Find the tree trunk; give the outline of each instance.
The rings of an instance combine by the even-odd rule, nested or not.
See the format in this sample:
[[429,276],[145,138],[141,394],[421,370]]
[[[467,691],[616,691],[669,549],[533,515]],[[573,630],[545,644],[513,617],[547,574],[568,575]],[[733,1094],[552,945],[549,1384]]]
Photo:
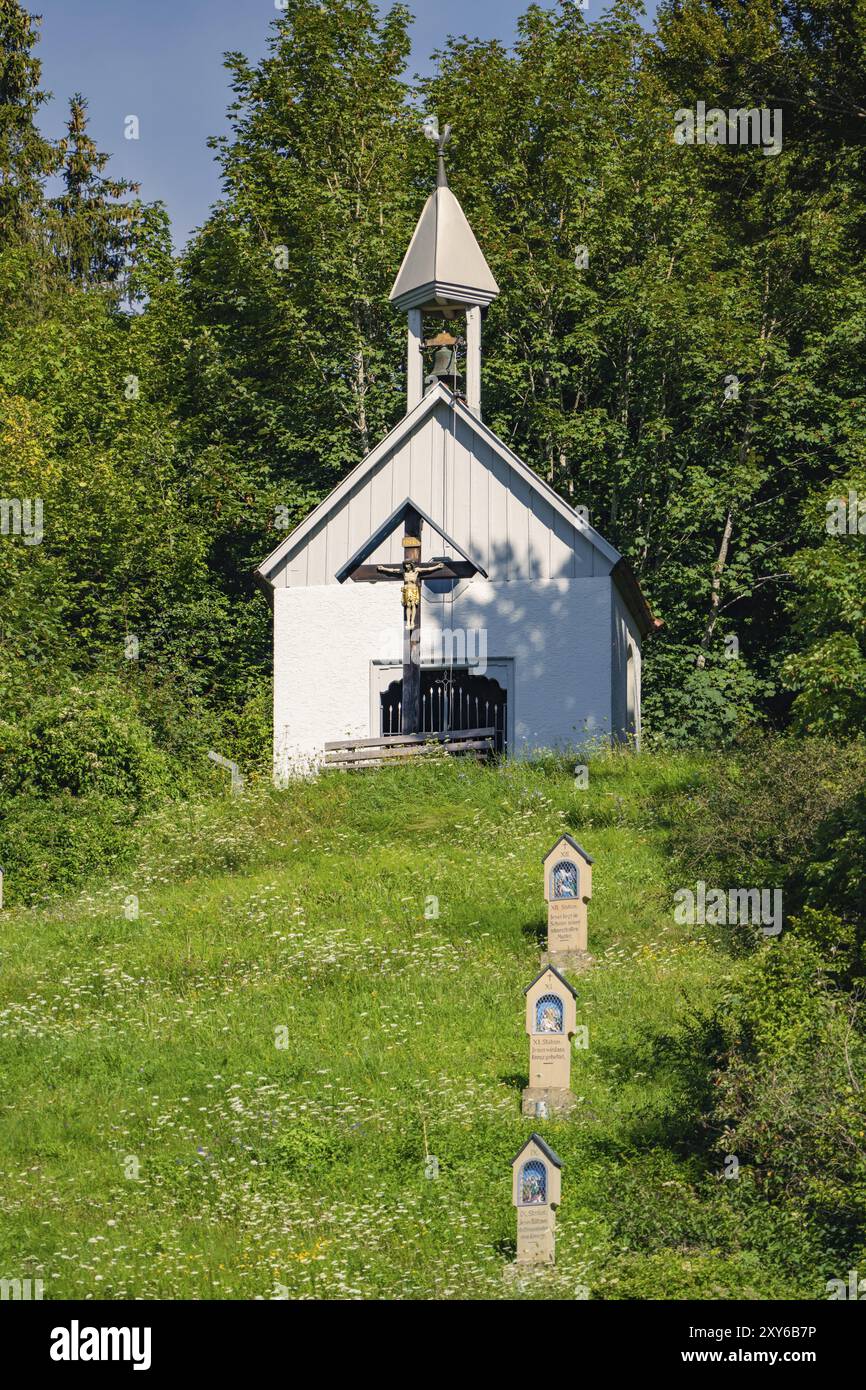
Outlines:
[[366,412],[366,400],[367,382],[363,346],[359,347],[355,355],[356,361],[356,378],[355,389],[357,404],[357,426],[360,434],[363,453],[365,456],[369,451],[369,436]]
[[714,566],[711,590],[710,607],[700,651],[696,659],[696,669],[703,669],[706,662],[706,653],[712,640],[718,618],[720,602],[722,576],[726,565],[730,544],[733,522],[733,513],[730,507],[727,512],[722,536],[716,561]]
[[[733,525],[733,508],[729,505],[716,561],[714,565],[711,589],[710,606],[704,633],[696,660],[696,669],[704,669],[706,662],[706,655],[715,631],[720,610],[722,576],[727,562]],[[769,301],[769,272],[764,273],[764,293],[760,339],[763,349],[756,381],[760,382],[765,370],[769,343],[778,321],[774,318],[767,323],[767,308]],[[754,424],[755,400],[753,396],[738,449],[739,465],[744,465],[747,458],[749,443]]]

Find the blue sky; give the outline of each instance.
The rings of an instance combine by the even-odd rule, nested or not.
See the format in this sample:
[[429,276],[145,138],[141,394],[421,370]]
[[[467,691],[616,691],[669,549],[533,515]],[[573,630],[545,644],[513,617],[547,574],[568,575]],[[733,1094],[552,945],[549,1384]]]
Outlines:
[[[53,92],[53,101],[42,110],[41,126],[51,137],[62,134],[69,95],[79,89],[89,100],[90,130],[99,147],[112,155],[111,174],[139,182],[144,200],[163,199],[171,215],[176,243],[180,248],[193,228],[201,224],[219,193],[218,173],[206,140],[226,129],[225,113],[230,94],[221,55],[227,50],[240,50],[255,60],[264,54],[270,24],[277,15],[275,0],[25,0],[25,7],[44,17],[37,53],[43,64],[43,87]],[[449,32],[512,41],[518,16],[528,7],[528,0],[417,0],[408,2],[416,14],[412,71],[426,71],[429,55]],[[127,115],[139,116],[140,139],[124,138],[124,120]],[[588,17],[603,10],[602,0],[589,0]]]

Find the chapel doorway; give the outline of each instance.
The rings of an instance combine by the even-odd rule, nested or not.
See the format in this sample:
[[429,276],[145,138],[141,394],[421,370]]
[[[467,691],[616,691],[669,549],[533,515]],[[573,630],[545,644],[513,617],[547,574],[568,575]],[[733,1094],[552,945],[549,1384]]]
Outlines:
[[[492,677],[474,674],[465,668],[421,668],[422,733],[443,733],[490,727],[496,729],[495,750],[500,753],[507,749],[507,690]],[[386,685],[380,696],[380,733],[385,735],[401,733],[402,677]]]

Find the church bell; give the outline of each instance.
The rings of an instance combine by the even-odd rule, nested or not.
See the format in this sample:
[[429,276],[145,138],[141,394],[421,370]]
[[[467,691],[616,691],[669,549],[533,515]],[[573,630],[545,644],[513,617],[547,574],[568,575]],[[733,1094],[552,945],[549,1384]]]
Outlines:
[[425,388],[430,389],[440,381],[457,394],[463,394],[459,374],[457,350],[459,339],[444,331],[423,343],[426,349],[436,349],[430,371],[424,379]]

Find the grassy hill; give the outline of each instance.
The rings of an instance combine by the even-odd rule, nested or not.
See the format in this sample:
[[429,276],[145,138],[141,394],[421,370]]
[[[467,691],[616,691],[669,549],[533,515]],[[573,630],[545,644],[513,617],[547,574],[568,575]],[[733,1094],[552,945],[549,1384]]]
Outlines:
[[[56,907],[4,911],[0,939],[0,1017],[4,1082],[0,1105],[0,1274],[44,1278],[46,1298],[272,1298],[280,1285],[293,1298],[573,1297],[632,1298],[820,1296],[821,1269],[811,1287],[785,1268],[782,1229],[760,1247],[742,1216],[744,1186],[722,1181],[690,1133],[682,1065],[665,1042],[728,986],[738,963],[695,930],[674,923],[667,828],[671,811],[701,779],[703,765],[693,757],[607,755],[593,761],[586,791],[563,761],[485,768],[454,762],[328,777],[279,792],[259,786],[240,797],[175,804],[146,821],[136,870]],[[590,1049],[573,1054],[572,1085],[580,1104],[568,1120],[536,1122],[564,1163],[556,1272],[512,1286],[501,1275],[514,1250],[515,1214],[510,1202],[510,1160],[534,1124],[519,1114],[528,1061],[521,992],[537,972],[545,922],[540,859],[563,828],[574,832],[596,860],[590,922],[591,970],[578,978],[578,1022],[589,1025]],[[138,898],[138,919],[123,915],[132,894]]]

